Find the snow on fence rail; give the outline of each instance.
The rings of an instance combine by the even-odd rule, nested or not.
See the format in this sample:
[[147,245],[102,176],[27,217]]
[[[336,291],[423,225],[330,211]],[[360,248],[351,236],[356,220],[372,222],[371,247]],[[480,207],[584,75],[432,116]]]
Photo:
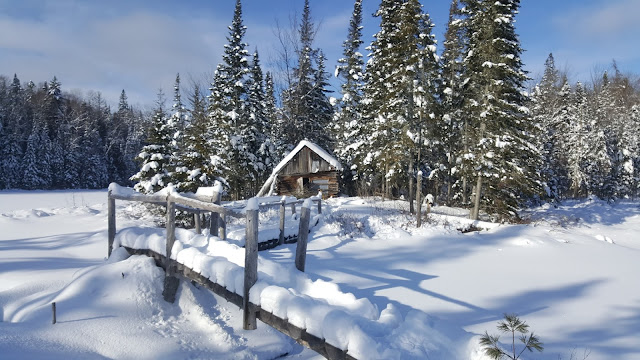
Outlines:
[[[169,200],[174,203],[175,209],[189,212],[194,214],[195,231],[201,233],[201,215],[210,211],[210,224],[209,235],[218,236],[222,239],[227,239],[227,216],[232,213],[242,213],[246,206],[246,201],[238,201],[221,205],[221,188],[213,187],[201,192],[200,188],[196,194],[180,194],[169,188],[163,190],[153,194],[144,194],[137,192],[130,188],[120,186],[113,182],[109,187],[108,205],[109,217],[109,240],[108,253],[110,257],[116,227],[115,208],[115,200],[136,201],[164,206],[168,206]],[[290,206],[292,215],[296,215],[296,205],[304,203],[305,199],[298,200],[294,198],[283,197],[278,201],[271,201],[259,202],[259,208],[263,209],[273,207],[280,207],[280,217],[278,238],[260,244],[260,251],[284,244],[285,240],[285,221],[286,207]],[[322,192],[317,195],[308,199],[317,203],[317,213],[322,214]],[[293,240],[297,239],[297,235],[289,235]]]

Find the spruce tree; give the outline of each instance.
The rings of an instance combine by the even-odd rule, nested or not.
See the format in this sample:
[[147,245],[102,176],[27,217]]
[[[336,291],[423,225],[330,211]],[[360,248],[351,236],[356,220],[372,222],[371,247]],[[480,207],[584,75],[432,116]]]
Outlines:
[[187,170],[187,175],[186,179],[179,183],[178,188],[180,192],[195,192],[199,186],[209,186],[213,184],[213,179],[221,175],[220,170],[213,167],[208,156],[214,152],[209,148],[208,129],[208,120],[206,112],[206,100],[200,93],[199,87],[195,85],[191,98],[190,96],[191,112],[190,121],[185,130],[184,145],[185,149],[182,153],[183,157],[181,161]]
[[458,161],[460,155],[467,146],[465,146],[468,136],[464,136],[467,130],[465,113],[462,109],[463,101],[462,62],[465,49],[464,32],[464,20],[458,0],[453,0],[450,7],[447,27],[443,44],[443,51],[440,60],[440,65],[442,76],[438,92],[440,99],[442,115],[439,127],[444,159],[444,174],[446,186],[446,199],[448,204],[456,198],[466,203],[466,184],[459,182],[461,170]]
[[569,128],[567,139],[567,149],[568,159],[567,166],[570,183],[570,188],[573,198],[586,196],[588,181],[587,174],[585,173],[584,160],[589,149],[588,136],[589,123],[588,102],[585,90],[582,84],[578,82],[575,87],[571,101],[565,111],[565,116],[568,118]]
[[209,160],[209,164],[213,173],[220,172],[221,182],[228,187],[229,183],[227,180],[231,166],[231,147],[230,140],[231,136],[230,129],[230,125],[227,120],[229,119],[226,115],[223,91],[223,82],[219,71],[216,70],[207,101],[207,126],[205,135],[207,151],[206,156]]
[[264,108],[266,117],[268,122],[268,136],[274,148],[273,157],[274,166],[285,154],[284,138],[285,128],[277,107],[277,102],[275,94],[275,87],[272,74],[268,71],[265,76],[265,104]]
[[79,187],[84,188],[94,189],[97,188],[104,188],[107,184],[107,176],[106,159],[103,150],[103,142],[99,132],[100,113],[84,101],[81,106],[80,114],[82,120],[78,132],[78,152],[81,154],[78,172],[79,174]]
[[189,169],[185,165],[185,155],[184,132],[188,122],[188,112],[182,102],[180,84],[180,77],[178,73],[175,80],[173,104],[171,110],[171,114],[168,119],[167,124],[167,130],[171,139],[169,146],[170,157],[168,163],[168,170],[171,178],[170,181],[180,192],[183,186],[181,184],[186,181],[189,175]]
[[0,120],[0,135],[0,150],[3,155],[0,161],[0,172],[2,175],[0,181],[0,188],[18,188],[22,186],[21,163],[26,145],[26,141],[31,131],[31,123],[28,112],[28,104],[25,97],[24,91],[16,74],[7,92],[7,101],[5,109],[4,126]]
[[123,89],[119,99],[118,110],[110,115],[106,126],[105,143],[105,152],[107,160],[107,167],[109,182],[115,182],[122,185],[127,185],[129,182],[129,177],[136,172],[131,172],[130,159],[131,157],[131,162],[141,147],[134,144],[128,144],[130,125],[133,120],[125,91]]
[[169,185],[170,181],[169,168],[169,162],[171,155],[171,145],[172,139],[167,122],[167,117],[164,108],[164,96],[160,90],[156,103],[156,107],[152,119],[152,125],[148,135],[147,143],[136,158],[140,161],[141,167],[137,173],[130,178],[135,182],[134,190],[144,193],[154,193]]
[[604,71],[602,85],[599,91],[595,94],[595,99],[592,119],[589,125],[589,139],[590,147],[585,160],[586,172],[589,179],[589,188],[590,194],[596,195],[602,199],[611,200],[615,199],[617,191],[619,178],[617,172],[616,163],[618,159],[618,135],[613,124],[616,122],[616,115],[612,109],[612,101],[613,103],[611,84],[608,79],[608,73]]
[[321,51],[313,47],[313,42],[316,30],[311,15],[309,0],[305,0],[301,21],[298,31],[299,37],[296,52],[298,62],[291,76],[293,80],[290,87],[282,93],[284,125],[288,130],[285,134],[285,142],[288,147],[292,147],[305,138],[326,149],[330,149],[330,138],[327,133],[333,116],[327,108],[329,104],[326,94],[327,77],[324,66],[324,58]]
[[252,125],[247,110],[248,78],[249,70],[247,44],[243,42],[247,27],[243,25],[241,2],[237,0],[232,21],[227,39],[228,43],[224,45],[223,61],[217,66],[210,102],[211,109],[210,114],[212,127],[216,129],[216,144],[213,148],[215,152],[213,156],[221,161],[213,166],[220,168],[227,167],[230,169],[225,176],[231,188],[232,196],[237,199],[252,195],[249,184],[253,177],[250,167],[252,154],[250,153],[251,131]]
[[64,153],[63,144],[67,137],[65,133],[66,121],[65,115],[64,100],[60,81],[54,76],[50,83],[45,83],[44,92],[45,97],[42,109],[42,116],[46,124],[49,141],[49,161],[51,181],[51,187],[55,189],[61,189],[65,188]]
[[[415,162],[422,151],[422,143],[427,142],[426,136],[433,137],[435,128],[433,121],[438,111],[436,104],[436,89],[438,80],[435,41],[431,31],[433,26],[427,14],[422,11],[422,7],[418,1],[393,1],[387,0],[382,2],[375,15],[381,18],[380,29],[369,48],[372,60],[368,62],[365,89],[365,112],[370,124],[369,142],[373,145],[364,161],[364,166],[373,165],[371,173],[384,174],[383,182],[388,195],[391,188],[408,188],[403,185],[407,172],[412,180]],[[437,160],[431,159],[423,161],[437,168]],[[431,154],[433,149],[427,149]]]
[[364,79],[364,64],[363,55],[359,52],[362,44],[362,0],[355,0],[347,38],[343,43],[343,57],[339,59],[335,74],[341,81],[341,97],[337,101],[337,109],[333,128],[335,143],[335,152],[342,162],[345,168],[342,181],[343,185],[348,184],[348,193],[353,193],[352,181],[357,177],[358,165],[367,154],[362,151],[366,148],[362,145],[366,142],[365,133],[365,127],[362,106]]
[[[270,174],[278,158],[273,140],[271,136],[272,132],[272,120],[275,116],[275,99],[269,99],[265,89],[265,81],[260,62],[257,49],[252,56],[253,60],[250,69],[250,76],[248,100],[247,106],[251,127],[251,131],[252,135],[249,150],[251,154],[256,155],[252,160],[252,167],[254,174],[254,182],[252,192],[256,193],[258,189]],[[273,96],[272,88],[269,96]]]
[[566,167],[565,135],[567,131],[566,112],[567,93],[570,89],[566,81],[562,81],[556,68],[553,55],[549,54],[545,64],[544,76],[534,90],[531,108],[531,116],[540,133],[539,141],[542,159],[540,172],[542,180],[547,185],[547,196],[554,201],[560,201],[568,189],[568,181]]
[[22,169],[23,187],[28,190],[43,189],[50,189],[52,185],[52,181],[50,159],[51,143],[47,132],[46,125],[38,116],[34,121],[34,127],[27,141],[27,146],[22,164]]
[[503,217],[517,217],[517,210],[520,205],[542,191],[540,182],[536,173],[539,163],[540,156],[535,146],[535,128],[531,123],[526,106],[527,97],[522,90],[527,77],[523,70],[520,55],[522,51],[518,37],[515,32],[514,19],[519,7],[519,0],[484,1],[464,0],[471,15],[468,26],[469,42],[465,65],[466,75],[470,84],[474,89],[467,101],[467,110],[471,115],[471,127],[475,132],[472,136],[472,146],[464,156],[468,163],[466,168],[471,170],[476,180],[474,206],[471,217],[477,219],[481,202],[489,213],[498,214]]

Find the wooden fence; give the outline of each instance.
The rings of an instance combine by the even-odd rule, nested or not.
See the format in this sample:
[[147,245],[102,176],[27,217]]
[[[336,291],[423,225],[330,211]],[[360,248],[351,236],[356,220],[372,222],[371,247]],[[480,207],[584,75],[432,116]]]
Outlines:
[[[179,283],[178,275],[196,282],[243,309],[243,329],[248,330],[256,329],[258,320],[280,331],[300,344],[309,348],[329,359],[354,359],[343,350],[336,347],[277,316],[250,302],[249,295],[251,288],[258,280],[258,238],[259,228],[258,214],[261,207],[279,206],[280,224],[279,244],[284,243],[284,230],[286,206],[290,206],[294,214],[296,204],[302,204],[296,251],[295,264],[299,271],[305,271],[306,253],[310,219],[310,202],[304,200],[289,202],[283,199],[279,202],[258,204],[256,199],[250,200],[245,212],[246,220],[246,230],[244,284],[242,296],[228,290],[223,286],[214,282],[171,258],[171,254],[175,239],[175,218],[177,209],[193,212],[199,217],[202,212],[211,212],[211,233],[219,228],[215,223],[222,224],[228,213],[234,210],[220,205],[220,194],[214,194],[207,203],[206,198],[193,196],[189,197],[172,192],[165,195],[146,195],[137,193],[113,183],[109,188],[108,197],[108,254],[111,255],[116,232],[116,223],[115,200],[135,201],[167,206],[166,235],[166,256],[148,249],[125,248],[129,253],[149,256],[155,259],[157,265],[165,269],[163,296],[166,301],[174,303]],[[317,202],[318,213],[321,213],[321,195],[307,200]]]

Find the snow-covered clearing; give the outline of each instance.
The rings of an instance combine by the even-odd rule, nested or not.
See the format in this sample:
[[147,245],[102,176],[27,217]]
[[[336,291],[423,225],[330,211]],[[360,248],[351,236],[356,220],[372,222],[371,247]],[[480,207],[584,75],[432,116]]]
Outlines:
[[[400,358],[483,359],[476,339],[486,330],[496,334],[495,324],[505,312],[518,313],[545,343],[544,353],[527,355],[526,359],[569,359],[573,349],[580,360],[585,350],[591,351],[588,359],[640,359],[640,204],[626,201],[612,206],[600,201],[568,202],[556,210],[547,206],[525,212],[529,225],[502,225],[478,222],[473,225],[485,231],[460,233],[472,223],[462,217],[464,210],[436,207],[423,228],[415,229],[412,219],[402,213],[407,203],[355,198],[339,198],[323,203],[323,216],[310,235],[305,274],[295,273],[293,244],[261,252],[259,269],[263,274],[284,273],[267,298],[274,311],[285,311],[281,289],[294,293],[304,290],[308,305],[337,302],[346,310],[370,317],[367,321],[345,321],[342,317],[318,326],[337,332],[337,340],[350,337],[353,341],[374,339],[378,348]],[[242,331],[242,313],[237,307],[183,280],[175,305],[162,301],[162,272],[149,257],[128,256],[119,250],[106,262],[106,191],[72,191],[48,192],[0,191],[0,353],[9,358],[121,358],[154,359],[163,358],[272,359],[288,352],[287,358],[306,359],[318,356],[260,322],[256,331]],[[135,233],[143,235],[142,242],[152,242],[162,231],[153,229],[153,222],[134,206],[118,200],[118,228],[121,241]],[[179,230],[178,239],[204,253],[210,249],[220,254],[227,245],[202,243],[205,238]],[[54,300],[58,306],[58,324],[51,325],[51,304]],[[241,225],[241,219],[231,219],[229,233]],[[268,215],[261,214],[261,222],[268,222]]]

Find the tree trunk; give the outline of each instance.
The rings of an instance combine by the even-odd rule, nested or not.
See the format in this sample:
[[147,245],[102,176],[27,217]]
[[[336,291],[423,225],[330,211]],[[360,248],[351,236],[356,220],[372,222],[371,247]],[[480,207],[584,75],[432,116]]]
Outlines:
[[418,172],[417,183],[417,210],[416,215],[417,225],[418,229],[422,224],[422,211],[421,207],[422,203],[422,172],[420,171]]
[[471,219],[473,220],[477,220],[479,215],[480,200],[482,187],[482,176],[478,174],[477,183],[475,189],[474,207],[471,214]]
[[467,204],[467,191],[466,193],[467,185],[467,178],[468,177],[464,176],[462,178],[462,204],[465,205]]
[[415,214],[414,205],[414,178],[413,169],[414,165],[413,160],[413,156],[410,157],[408,176],[409,174],[409,202],[410,212],[411,214]]

